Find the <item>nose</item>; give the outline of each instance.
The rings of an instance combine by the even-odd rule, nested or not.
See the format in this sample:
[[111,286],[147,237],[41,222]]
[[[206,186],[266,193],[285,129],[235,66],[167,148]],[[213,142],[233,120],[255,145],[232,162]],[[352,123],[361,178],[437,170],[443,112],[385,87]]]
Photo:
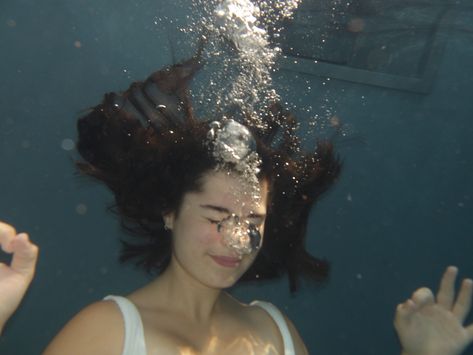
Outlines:
[[221,236],[222,243],[227,247],[240,255],[251,253],[259,248],[261,240],[261,236],[257,228],[247,221],[242,221],[236,216],[231,216],[223,220],[218,224],[217,229]]

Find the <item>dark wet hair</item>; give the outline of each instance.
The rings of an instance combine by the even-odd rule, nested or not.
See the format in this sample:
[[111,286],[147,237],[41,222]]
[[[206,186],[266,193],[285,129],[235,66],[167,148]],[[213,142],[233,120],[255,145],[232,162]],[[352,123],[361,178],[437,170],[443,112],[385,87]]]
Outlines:
[[[187,90],[190,81],[201,66],[198,55],[188,60],[155,72],[143,82],[134,82],[124,93],[109,93],[105,95],[103,101],[78,121],[78,136],[77,148],[83,159],[75,163],[79,171],[106,184],[114,194],[115,201],[111,208],[120,218],[121,225],[130,235],[122,241],[121,261],[131,260],[149,272],[162,272],[171,261],[171,233],[164,228],[163,214],[173,211],[178,212],[185,193],[200,190],[201,177],[218,166],[207,144],[209,122],[195,117]],[[241,281],[277,278],[287,272],[291,291],[297,291],[299,275],[322,282],[328,277],[329,265],[327,261],[313,257],[305,249],[306,229],[311,208],[317,200],[333,183],[339,175],[341,164],[330,141],[319,141],[314,152],[301,152],[300,144],[295,133],[296,119],[278,103],[273,103],[263,117],[266,128],[255,128],[246,122],[257,142],[257,150],[262,160],[260,179],[265,178],[270,182],[270,192],[264,242],[259,254],[250,268],[242,277]]]

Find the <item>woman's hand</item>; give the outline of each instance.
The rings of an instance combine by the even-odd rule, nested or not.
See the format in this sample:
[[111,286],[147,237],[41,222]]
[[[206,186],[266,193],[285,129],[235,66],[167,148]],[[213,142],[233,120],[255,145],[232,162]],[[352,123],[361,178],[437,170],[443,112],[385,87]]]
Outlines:
[[3,326],[19,305],[34,275],[38,251],[38,247],[30,242],[27,233],[16,234],[15,228],[7,224],[0,222],[0,245],[2,250],[7,253],[12,253],[11,266],[0,262],[0,334]]
[[462,326],[470,310],[473,292],[473,282],[470,278],[463,280],[460,290],[455,300],[455,281],[458,271],[457,267],[451,266],[446,269],[441,281],[439,290],[436,299],[429,288],[421,288],[414,292],[411,298],[397,307],[394,324],[400,340],[404,355],[459,355],[473,340],[473,324],[466,327]]

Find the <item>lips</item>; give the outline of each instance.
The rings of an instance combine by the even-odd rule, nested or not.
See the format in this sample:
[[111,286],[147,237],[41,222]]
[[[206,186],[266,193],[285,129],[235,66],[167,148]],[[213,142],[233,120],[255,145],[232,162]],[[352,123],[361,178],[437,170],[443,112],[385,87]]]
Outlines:
[[216,255],[218,256],[211,255],[211,257],[215,262],[221,266],[231,268],[237,267],[240,264],[241,260],[241,259],[236,257],[222,256]]

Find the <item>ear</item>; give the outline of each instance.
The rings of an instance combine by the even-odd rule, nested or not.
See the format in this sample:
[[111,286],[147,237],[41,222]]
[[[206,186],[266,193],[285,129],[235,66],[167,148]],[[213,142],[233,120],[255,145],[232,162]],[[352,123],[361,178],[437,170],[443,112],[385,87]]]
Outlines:
[[165,226],[165,229],[170,230],[174,229],[173,228],[173,227],[175,216],[173,212],[168,212],[170,213],[163,213],[162,217],[163,217],[164,222]]

